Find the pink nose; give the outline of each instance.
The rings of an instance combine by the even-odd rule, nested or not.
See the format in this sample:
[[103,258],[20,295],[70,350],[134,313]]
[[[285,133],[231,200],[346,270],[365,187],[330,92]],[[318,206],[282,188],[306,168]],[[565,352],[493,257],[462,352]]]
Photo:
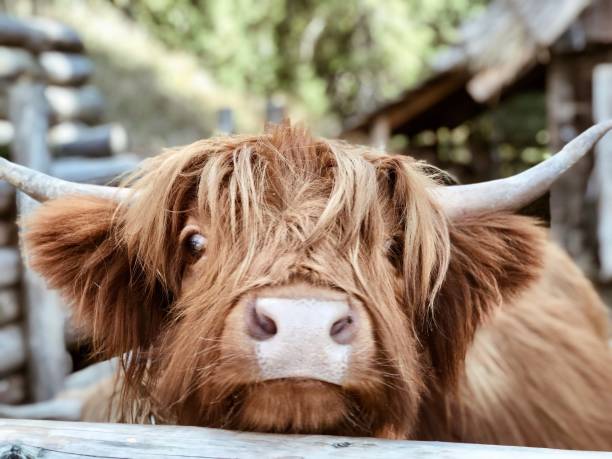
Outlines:
[[313,379],[341,385],[354,359],[361,355],[368,345],[371,332],[368,318],[361,304],[351,302],[346,294],[335,290],[304,284],[294,284],[286,286],[265,288],[245,303],[245,307],[241,309],[245,322],[245,341],[252,350],[259,368],[259,378],[263,381],[267,380],[293,378],[302,379]]
[[295,338],[296,339],[315,338],[339,345],[349,345],[354,339],[357,329],[356,313],[352,309],[347,301],[310,298],[286,298],[258,297],[251,301],[246,309],[248,334],[256,341],[264,341],[276,338],[280,346],[286,343],[287,339]]

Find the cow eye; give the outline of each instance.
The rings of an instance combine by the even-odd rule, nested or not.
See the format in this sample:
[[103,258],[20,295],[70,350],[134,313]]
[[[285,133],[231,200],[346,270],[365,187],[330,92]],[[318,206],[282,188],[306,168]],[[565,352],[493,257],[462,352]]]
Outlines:
[[399,242],[397,238],[393,238],[386,241],[385,246],[385,250],[387,256],[393,265],[400,266],[401,262],[403,247],[400,241]]
[[206,245],[206,238],[202,234],[198,233],[193,233],[185,239],[185,246],[190,255],[195,256],[193,257],[198,257],[202,255],[205,249]]

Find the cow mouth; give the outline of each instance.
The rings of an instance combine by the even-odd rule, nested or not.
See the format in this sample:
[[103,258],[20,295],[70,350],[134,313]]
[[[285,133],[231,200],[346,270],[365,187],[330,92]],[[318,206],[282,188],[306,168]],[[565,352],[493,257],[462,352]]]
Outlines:
[[282,433],[325,433],[332,430],[343,420],[346,409],[342,388],[338,385],[315,379],[307,378],[281,378],[256,383],[249,386],[241,402],[240,415],[240,427],[249,430]]

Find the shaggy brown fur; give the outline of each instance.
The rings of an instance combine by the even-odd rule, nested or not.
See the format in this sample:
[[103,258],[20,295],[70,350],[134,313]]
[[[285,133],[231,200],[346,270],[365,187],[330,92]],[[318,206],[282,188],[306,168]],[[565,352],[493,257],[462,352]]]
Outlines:
[[[131,203],[120,206],[97,198],[69,197],[45,203],[24,226],[31,265],[75,304],[76,320],[92,336],[95,349],[105,357],[123,355],[122,420],[144,422],[151,414],[160,422],[267,431],[372,435],[388,438],[424,438],[592,449],[612,449],[612,355],[607,348],[603,307],[585,278],[546,239],[545,231],[525,217],[494,215],[450,223],[427,191],[434,183],[420,163],[404,157],[392,156],[341,143],[311,138],[303,129],[282,125],[259,136],[208,139],[148,160],[127,183],[136,191]],[[363,303],[375,332],[376,358],[355,370],[341,387],[314,381],[260,381],[237,351],[221,358],[225,320],[243,295],[271,286],[291,285],[297,282],[338,290]],[[195,261],[186,254],[179,237],[189,218],[207,237],[206,255]]]

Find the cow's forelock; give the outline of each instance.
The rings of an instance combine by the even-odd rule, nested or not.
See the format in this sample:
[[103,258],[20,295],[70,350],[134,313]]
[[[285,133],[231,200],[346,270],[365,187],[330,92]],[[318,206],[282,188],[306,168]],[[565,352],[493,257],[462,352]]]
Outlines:
[[[142,386],[152,401],[151,411],[171,422],[272,431],[303,431],[355,434],[374,431],[389,437],[409,433],[423,387],[424,362],[414,329],[442,281],[448,260],[447,223],[425,192],[430,180],[412,162],[344,144],[312,139],[304,130],[281,126],[263,136],[210,139],[148,160],[130,183],[140,192],[137,201],[122,210],[125,241],[132,252],[138,254],[148,276],[164,284],[173,300],[168,309],[165,327],[145,359],[132,359],[128,364],[146,366],[145,376],[126,385],[127,390]],[[318,382],[307,391],[297,391],[291,381],[258,381],[256,364],[238,349],[233,353],[231,340],[223,339],[226,319],[239,301],[251,292],[271,286],[290,285],[295,282],[339,290],[362,304],[372,324],[375,354],[351,369],[341,387]],[[189,217],[197,221],[207,240],[206,255],[193,263],[187,262],[177,237]],[[289,401],[291,409],[282,408],[282,400]]]

